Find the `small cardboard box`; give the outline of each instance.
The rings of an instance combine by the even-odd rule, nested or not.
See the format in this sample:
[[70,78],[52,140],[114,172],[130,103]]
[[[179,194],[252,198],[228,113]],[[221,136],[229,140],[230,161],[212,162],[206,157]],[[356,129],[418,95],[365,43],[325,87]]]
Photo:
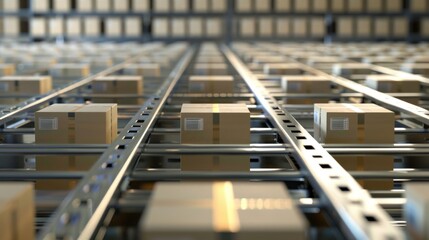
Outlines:
[[235,8],[236,12],[251,12],[252,10],[252,0],[236,0],[235,3]]
[[206,33],[208,37],[217,37],[222,36],[223,30],[223,22],[221,18],[207,18],[206,21]]
[[258,12],[269,12],[271,9],[271,1],[269,0],[259,0],[254,2],[255,6],[255,11]]
[[15,65],[13,64],[0,64],[0,76],[4,76],[13,75],[15,74]]
[[429,238],[429,230],[428,226],[429,222],[429,197],[427,193],[429,190],[429,183],[406,183],[404,189],[405,187],[405,195],[406,201],[403,210],[405,219],[407,223],[406,229],[409,239],[423,240]]
[[273,19],[271,18],[260,17],[258,23],[259,31],[259,35],[262,36],[266,37],[274,35],[273,34]]
[[[330,93],[331,91],[330,85],[331,81],[324,77],[320,76],[298,75],[291,75],[282,77],[281,84],[283,90],[287,93]],[[329,98],[289,98],[291,99],[286,98],[285,102],[288,104],[304,104],[325,103],[329,101]]]
[[[0,94],[4,93],[9,94],[37,95],[44,94],[52,90],[52,80],[50,76],[6,76],[4,77],[0,77]],[[5,104],[15,104],[25,99],[29,96],[21,98],[0,98],[0,103]]]
[[356,74],[369,75],[375,73],[373,72],[375,71],[371,70],[371,67],[364,63],[339,63],[341,64],[337,64],[333,65],[332,70],[332,74],[342,76],[348,76]]
[[[156,185],[148,206],[139,223],[140,239],[146,240],[153,239],[203,239],[208,240],[223,239],[223,236],[232,236],[228,239],[239,240],[245,240],[268,239],[272,240],[295,239],[307,239],[307,221],[296,206],[282,183],[242,182],[195,182],[167,183],[156,183]],[[285,219],[293,219],[293,221],[285,221]]]
[[171,1],[169,0],[157,0],[153,2],[153,11],[156,12],[169,12],[170,10]]
[[[117,104],[55,104],[36,112],[35,117],[35,138],[37,144],[72,144],[76,143],[83,144],[109,144],[117,137]],[[36,160],[36,171],[84,171],[89,169],[99,157],[96,156],[38,156]],[[36,183],[36,189],[68,189],[72,188],[76,185],[76,181],[64,180],[57,180],[53,181],[47,180],[38,180]]]
[[239,21],[240,27],[239,25],[240,31],[240,36],[244,37],[248,37],[255,36],[256,34],[256,23],[255,18],[249,17],[242,17]]
[[353,20],[353,18],[349,17],[339,17],[337,20],[337,35],[341,37],[352,37],[354,33]]
[[275,0],[274,3],[274,8],[276,12],[290,12],[291,10],[291,0]]
[[[95,79],[92,85],[93,93],[100,94],[134,94],[143,95],[143,76],[129,76],[119,75],[117,76],[111,76],[103,77]],[[91,102],[98,103],[106,103],[129,104],[142,104],[144,99],[138,98],[112,98],[94,98]]]
[[[153,37],[165,37],[169,35],[169,22],[168,18],[160,17],[156,18],[154,18],[152,22],[152,33]],[[156,2],[158,2],[157,0]]]
[[[292,25],[293,35],[296,37],[306,37],[308,33],[308,26],[307,21],[308,19],[301,17],[294,17],[292,21],[293,27]],[[301,2],[300,0],[299,2]]]
[[415,74],[419,74],[425,76],[429,76],[429,63],[405,63],[401,66],[401,70],[407,72]]
[[233,76],[225,75],[226,76],[218,75],[216,76],[212,75],[208,76],[204,75],[198,76],[194,75],[189,77],[189,92],[198,93],[233,93],[233,85],[234,81]]
[[360,37],[369,37],[371,34],[371,18],[369,17],[359,17],[357,18],[356,19],[356,26],[357,24],[356,31],[356,35]]
[[124,74],[127,75],[139,75],[147,77],[160,77],[161,73],[161,69],[159,64],[153,63],[141,63],[139,64],[130,64],[126,66],[123,70]]
[[[388,110],[373,104],[315,104],[314,119],[314,138],[321,143],[357,143],[394,144],[394,113]],[[393,170],[393,157],[389,156],[354,156],[350,157],[334,157],[346,170],[354,171],[359,170],[379,171],[384,170]],[[393,180],[364,180],[359,182],[367,189],[391,189],[393,186]]]
[[0,185],[0,224],[1,239],[6,240],[20,240],[35,239],[35,208],[33,184],[32,183],[16,182],[2,182]]
[[349,0],[347,1],[348,5],[347,3],[348,8],[348,12],[362,12],[363,10],[363,0]]
[[224,63],[196,63],[194,66],[194,73],[197,75],[227,75],[228,73],[228,65],[227,65]]
[[[113,37],[120,37],[122,34],[122,19],[118,17],[110,17],[105,20],[106,27],[105,32],[106,36]],[[118,1],[121,2],[123,1]],[[117,2],[116,0],[115,2]]]
[[175,12],[188,12],[190,11],[189,2],[188,0],[173,0],[172,3],[172,11]]
[[186,22],[184,18],[174,18],[171,20],[171,24],[172,28],[171,31],[171,35],[177,37],[184,37],[186,34]]
[[203,36],[204,30],[203,23],[203,19],[199,17],[193,17],[188,19],[188,35],[191,36],[195,37],[199,37]]
[[110,1],[100,0],[95,0],[95,7],[96,11],[101,12],[106,12],[111,11],[111,3]]
[[294,7],[295,12],[309,12],[310,10],[310,1],[308,0],[297,0],[299,1],[294,1],[295,5],[295,9]]
[[83,19],[84,23],[84,32],[85,36],[89,36],[93,37],[95,36],[99,36],[101,31],[100,30],[100,18],[96,17],[87,17]]
[[[368,75],[366,78],[365,85],[374,89],[381,92],[388,93],[420,93],[420,83],[418,80],[404,79],[398,77],[387,75]],[[419,101],[419,98],[399,98],[413,104],[418,105]]]
[[299,64],[293,63],[272,63],[268,64],[264,64],[264,74],[273,75],[300,75],[304,72],[301,68]]
[[[181,111],[181,144],[250,144],[250,113],[246,105],[242,104],[183,104]],[[219,156],[205,155],[185,155],[181,157],[181,169],[184,171],[249,171],[250,167],[249,156],[229,156],[223,155]]]
[[67,63],[64,63],[60,64],[56,64],[52,66],[49,70],[49,74],[53,77],[74,77],[76,78],[88,76],[90,73],[90,68],[89,64],[79,64]]
[[209,0],[194,0],[192,1],[193,7],[193,11],[196,12],[208,12],[209,2]]

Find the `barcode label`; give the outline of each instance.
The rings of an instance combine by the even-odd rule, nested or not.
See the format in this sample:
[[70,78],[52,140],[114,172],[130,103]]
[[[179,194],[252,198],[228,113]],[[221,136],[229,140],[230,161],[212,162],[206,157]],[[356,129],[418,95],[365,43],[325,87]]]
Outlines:
[[0,83],[0,92],[8,92],[9,90],[9,84],[7,83]]
[[204,123],[202,118],[186,118],[184,122],[185,124],[185,131],[202,131],[204,128]]
[[40,118],[39,121],[39,130],[57,130],[58,128],[58,119],[56,118]]
[[349,119],[347,118],[331,118],[330,121],[330,130],[336,131],[340,131],[349,130]]

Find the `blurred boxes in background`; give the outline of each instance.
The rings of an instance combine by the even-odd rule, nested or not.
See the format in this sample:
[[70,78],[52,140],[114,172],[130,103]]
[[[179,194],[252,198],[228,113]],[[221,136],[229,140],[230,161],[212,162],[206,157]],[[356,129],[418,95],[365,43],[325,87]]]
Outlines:
[[[387,75],[368,75],[366,78],[365,84],[369,87],[381,92],[388,93],[420,93],[420,82],[417,80],[405,79],[393,76]],[[413,104],[418,105],[419,103],[419,97],[414,97],[410,98],[408,97],[402,98],[398,98]]]
[[225,75],[212,75],[208,76],[204,75],[198,76],[200,75],[193,75],[189,77],[189,92],[196,93],[233,93],[234,87],[234,81],[233,76]]
[[228,65],[227,65],[224,63],[196,63],[194,66],[194,73],[197,75],[227,75],[228,73]]
[[[250,112],[245,104],[183,104],[181,111],[181,144],[250,144]],[[182,171],[249,171],[250,167],[250,163],[249,156],[235,155],[221,155],[217,156],[209,155],[181,155],[181,167]]]
[[299,64],[293,63],[271,63],[269,64],[265,64],[263,70],[264,70],[264,74],[271,75],[300,75],[304,72],[301,68]]
[[[52,90],[52,78],[49,76],[6,76],[4,77],[0,77],[0,94],[4,93],[9,94],[18,94],[29,95],[34,96],[32,95],[37,95],[44,94]],[[6,98],[0,98],[0,103],[5,104],[15,104],[21,101],[30,97],[30,96],[25,96],[27,97],[19,98],[18,97],[14,98],[10,97]]]
[[[263,239],[278,240],[289,239],[300,240],[307,239],[307,224],[306,219],[294,203],[283,183],[275,182],[268,183],[256,182],[220,182],[206,182],[156,183],[154,191],[147,208],[139,223],[140,239],[220,239],[226,235],[233,235],[232,239],[258,240]],[[284,221],[284,219],[293,219],[293,221]]]
[[[37,144],[110,144],[117,136],[117,104],[54,104],[36,112],[35,115],[35,140]],[[37,156],[36,161],[36,171],[86,171],[93,165],[98,158],[97,156],[84,155],[78,156],[64,156]],[[77,182],[73,180],[60,180],[56,179],[55,181],[45,180],[40,180],[36,181],[36,189],[49,189],[54,190],[74,188]]]
[[36,230],[35,229],[35,196],[33,183],[17,182],[2,182],[0,185],[0,208],[1,240],[24,240],[35,239]]
[[77,77],[75,78],[88,76],[90,73],[90,68],[89,64],[80,64],[66,63],[62,63],[60,64],[56,64],[52,66],[49,70],[49,74],[53,77]]
[[123,69],[123,73],[126,75],[139,75],[147,77],[160,77],[161,73],[160,65],[159,64],[151,63],[142,63],[138,64],[129,64]]
[[[281,84],[282,89],[287,93],[297,94],[300,93],[330,93],[331,91],[330,85],[331,81],[326,78],[321,76],[299,75],[291,75],[282,77]],[[329,101],[329,98],[318,98],[314,97],[298,98],[288,98],[286,95],[285,103],[290,104],[304,104],[325,103]]]
[[[314,113],[314,138],[321,143],[342,143],[340,144],[351,143],[382,144],[394,144],[394,113],[386,109],[374,104],[315,104]],[[393,171],[393,156],[385,156],[381,155],[375,156],[366,156],[334,157],[347,171]],[[393,186],[393,180],[359,180],[360,184],[367,189],[381,189],[390,190]]]
[[[143,76],[129,76],[119,75],[117,76],[111,76],[101,77],[94,80],[92,85],[93,93],[100,94],[132,94],[143,95]],[[114,96],[110,98],[94,98],[91,102],[98,103],[106,103],[129,104],[142,104],[144,99],[135,97],[131,98],[115,98]]]
[[15,74],[15,65],[13,64],[1,64],[0,62],[0,76],[4,76],[13,75]]

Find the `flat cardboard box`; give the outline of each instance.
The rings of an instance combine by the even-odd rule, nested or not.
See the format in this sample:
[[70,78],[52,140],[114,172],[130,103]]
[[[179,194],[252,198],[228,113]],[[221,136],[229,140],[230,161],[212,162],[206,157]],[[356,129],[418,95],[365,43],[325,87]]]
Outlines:
[[86,76],[90,74],[90,68],[89,64],[71,64],[64,63],[62,64],[56,64],[52,66],[49,70],[49,74],[53,77],[82,77]]
[[[394,113],[388,110],[373,104],[315,104],[314,119],[314,138],[321,143],[353,143],[376,144],[394,144]],[[393,171],[393,156],[368,156],[334,157],[347,171],[354,171],[358,170],[363,171]],[[393,186],[393,180],[363,180],[359,183],[364,187],[373,190],[390,190]]]
[[15,65],[13,64],[0,64],[0,76],[5,76],[14,75],[15,73]]
[[[420,81],[416,80],[408,79],[403,79],[398,77],[387,75],[368,75],[366,78],[365,85],[374,89],[381,92],[388,93],[420,93]],[[419,101],[419,98],[399,98],[412,104],[418,105]]]
[[429,200],[427,192],[429,191],[429,183],[424,183],[411,182],[405,184],[405,195],[406,201],[403,210],[403,214],[405,219],[407,223],[406,230],[409,239],[421,240],[429,238],[429,227],[428,229],[429,221],[428,217],[429,215]]
[[[250,113],[246,105],[242,104],[183,104],[181,111],[181,144],[250,144]],[[216,156],[208,155],[183,155],[181,158],[181,167],[182,171],[249,171],[250,167],[249,156],[236,156],[220,155]]]
[[[287,93],[330,93],[331,91],[330,85],[331,81],[325,77],[319,76],[309,76],[295,75],[286,76],[282,77],[281,84],[283,90]],[[304,104],[325,103],[329,101],[329,98],[286,98],[284,103],[291,104]]]
[[138,75],[148,77],[160,77],[161,73],[160,65],[155,63],[150,63],[144,64],[146,63],[142,63],[140,64],[130,64],[126,66],[123,70],[124,74],[127,75]]
[[197,75],[228,75],[228,66],[224,63],[196,63],[194,66],[194,73]]
[[233,76],[225,75],[212,75],[208,76],[204,75],[193,75],[189,77],[189,92],[196,93],[234,93],[234,84],[233,86],[234,81]]
[[[242,240],[268,239],[272,240],[289,239],[307,239],[307,223],[305,218],[296,206],[282,183],[242,182],[192,182],[169,183],[164,182],[155,184],[155,189],[148,206],[139,223],[140,239],[146,240],[153,239],[200,239],[211,240],[220,239],[226,234],[233,234],[231,239]],[[293,221],[285,221],[285,219],[293,219]],[[263,202],[262,206],[256,203]]]
[[35,213],[34,188],[32,183],[18,182],[2,182],[0,185],[0,223],[1,239],[6,240],[20,240],[35,239]]
[[[120,75],[118,76],[111,76],[103,77],[95,79],[92,85],[93,93],[100,94],[134,94],[143,95],[143,76],[128,76]],[[143,99],[139,98],[116,98],[94,98],[91,102],[98,103],[106,103],[129,104],[137,104],[139,105],[143,103]]]
[[274,7],[276,12],[290,12],[291,10],[291,1],[293,0],[275,0],[274,3]]
[[[36,112],[35,117],[35,139],[37,144],[110,144],[117,136],[117,104],[91,104],[87,105],[81,104],[55,104]],[[96,156],[38,156],[36,160],[36,171],[85,171],[89,169],[99,157]],[[77,181],[67,180],[39,180],[35,182],[37,189],[51,190],[68,189],[75,187]]]
[[270,64],[265,64],[264,67],[264,74],[271,75],[300,75],[304,72],[301,68],[299,64],[293,63],[274,63]]

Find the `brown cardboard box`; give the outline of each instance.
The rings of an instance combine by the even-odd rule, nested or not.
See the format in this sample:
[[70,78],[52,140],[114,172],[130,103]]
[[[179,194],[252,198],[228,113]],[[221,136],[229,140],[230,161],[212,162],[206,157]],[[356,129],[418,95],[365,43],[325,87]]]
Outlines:
[[418,74],[425,76],[429,76],[429,63],[406,63],[401,66],[401,70],[409,73]]
[[260,17],[258,23],[259,31],[259,35],[262,36],[266,37],[274,35],[273,34],[273,19],[271,18]]
[[258,0],[254,2],[255,6],[255,11],[258,12],[269,12],[271,9],[271,1],[269,0]]
[[[153,239],[200,239],[211,240],[220,239],[226,234],[232,234],[230,239],[239,240],[245,240],[268,239],[272,240],[289,239],[306,239],[307,225],[305,218],[294,204],[283,183],[241,182],[181,182],[179,183],[157,183],[153,194],[148,206],[139,223],[140,239],[146,240]],[[288,222],[287,219],[294,219]]]
[[315,17],[310,19],[310,35],[313,37],[324,37],[326,33],[325,19],[321,17]]
[[90,66],[87,64],[79,64],[67,63],[64,63],[60,64],[56,64],[52,66],[49,70],[49,74],[53,77],[77,77],[75,78],[88,76],[90,73]]
[[[394,144],[394,113],[388,110],[373,104],[315,104],[314,119],[314,138],[320,142],[325,143],[361,143]],[[384,170],[393,170],[393,157],[389,156],[354,156],[350,157],[334,157],[346,170],[356,171],[360,170],[379,171]],[[360,182],[366,189],[391,189],[393,186],[393,180],[365,180]]]
[[15,65],[11,64],[0,64],[0,76],[4,76],[13,75],[15,74]]
[[[330,85],[331,81],[325,77],[319,76],[293,75],[289,75],[291,76],[286,76],[282,77],[281,84],[283,90],[287,93],[330,93],[331,91]],[[286,98],[285,102],[288,104],[305,104],[324,103],[330,100],[327,98],[292,98],[290,99]]]
[[[250,144],[250,113],[246,105],[242,104],[183,104],[181,112],[181,144]],[[181,157],[181,169],[185,171],[249,171],[250,167],[249,156],[227,156],[223,155],[219,156],[205,155],[201,156],[195,155],[185,155]]]
[[[52,80],[50,76],[6,76],[4,77],[0,77],[0,94],[4,93],[9,94],[14,94],[35,95],[44,94],[52,90]],[[23,98],[0,98],[0,103],[5,104],[15,104],[29,97],[25,97]]]
[[348,12],[362,12],[363,10],[363,0],[349,0],[347,1],[348,5],[347,3],[348,8]]
[[171,31],[171,35],[177,37],[184,37],[186,34],[186,24],[185,19],[181,18],[172,18],[171,23],[172,28]]
[[[110,143],[116,138],[117,132],[117,104],[91,104],[87,105],[79,104],[55,104],[36,112],[35,117],[35,135],[37,144],[71,144],[76,143],[89,144],[87,143],[100,144]],[[90,168],[98,158],[95,156],[39,156],[36,160],[36,170],[41,171],[84,171]],[[76,181],[64,180],[57,180],[53,181],[47,180],[38,180],[36,183],[36,189],[69,189],[75,187]]]
[[172,11],[175,12],[188,12],[190,11],[189,2],[190,1],[184,0],[173,0],[172,3]]
[[256,34],[256,23],[255,18],[251,17],[242,17],[239,22],[240,24],[239,28],[240,30],[240,36],[244,37],[248,37],[255,36]]
[[336,31],[338,36],[341,37],[352,37],[354,32],[353,22],[353,18],[349,17],[338,17],[337,22],[337,27]]
[[[367,12],[382,12],[383,10],[383,1],[381,0],[370,0],[368,1],[367,2]],[[387,1],[388,2],[392,0]]]
[[421,240],[429,238],[429,230],[428,226],[429,222],[428,215],[429,217],[429,200],[427,192],[429,191],[429,183],[418,183],[414,182],[412,183],[406,183],[404,189],[405,187],[405,195],[406,201],[403,210],[403,214],[405,219],[407,223],[406,230],[408,235],[408,239]]
[[378,17],[374,19],[374,35],[377,37],[384,37],[386,38],[390,36],[390,19],[387,17]]
[[[129,76],[119,75],[117,76],[112,76],[102,77],[95,80],[92,85],[93,93],[100,94],[134,94],[143,95],[143,76]],[[138,98],[112,98],[94,98],[91,102],[98,103],[106,103],[129,104],[142,104],[144,99]]]
[[428,4],[429,3],[425,0],[412,0],[409,7],[411,12],[421,13],[426,12],[427,12]]
[[294,11],[297,12],[309,12],[310,10],[310,1],[308,0],[295,0],[294,3]]
[[[366,78],[365,84],[369,87],[381,92],[390,93],[420,93],[420,82],[417,80],[407,79],[403,79],[398,77],[387,75],[368,75]],[[418,105],[419,102],[419,98],[399,98],[413,104]]]
[[292,21],[293,27],[292,25],[293,35],[296,37],[303,37],[307,36],[308,32],[307,22],[307,18],[299,17],[294,17]]
[[396,18],[392,18],[393,27],[392,31],[392,35],[395,37],[406,37],[408,34],[409,30],[408,21],[406,17],[394,17]]
[[303,73],[304,72],[301,68],[299,64],[293,63],[275,63],[273,64],[265,64],[264,67],[264,74],[275,75],[299,75]]
[[290,12],[291,10],[291,1],[293,0],[275,0],[274,3],[274,8],[276,12]]
[[212,75],[208,76],[204,75],[194,75],[189,77],[189,92],[198,93],[233,93],[234,89],[233,85],[234,81],[233,76],[225,75]]
[[278,18],[276,24],[276,30],[277,36],[289,36],[291,31],[290,26],[290,19],[286,17],[280,17],[282,18]]
[[224,63],[196,63],[194,66],[194,73],[198,75],[227,75],[228,73],[228,65],[227,65]]
[[198,37],[199,37],[203,36],[204,30],[203,23],[203,19],[200,17],[193,17],[188,19],[188,32],[189,36]]
[[328,6],[328,1],[326,0],[316,0],[318,1],[313,1],[313,12],[322,13],[323,13],[327,12]]
[[357,74],[368,75],[372,74],[373,72],[370,67],[367,64],[363,63],[340,63],[342,64],[337,64],[333,65],[332,70],[332,74],[336,75],[345,76],[349,76]]
[[386,12],[398,12],[402,11],[402,0],[390,0],[386,1]]
[[132,64],[126,65],[128,66],[123,69],[124,74],[127,75],[141,75],[147,77],[160,77],[161,73],[160,65],[155,63],[146,63],[148,64],[142,63],[144,64]]
[[235,3],[235,8],[236,12],[251,12],[252,10],[252,0],[236,0]]
[[335,13],[338,13],[345,12],[345,0],[331,0],[331,11]]
[[171,1],[169,0],[158,0],[153,2],[153,11],[156,12],[169,12],[170,10],[171,5]]
[[157,17],[153,19],[152,24],[152,33],[153,37],[165,37],[169,35],[169,23],[168,18],[162,17]]
[[0,224],[1,240],[22,240],[35,239],[35,208],[33,184],[32,183],[16,182],[2,182],[0,185]]
[[218,37],[222,36],[223,30],[223,20],[220,18],[206,18],[206,35],[209,37]]
[[371,18],[369,17],[359,17],[357,18],[356,19],[356,26],[357,24],[356,31],[356,35],[360,37],[369,37],[371,34]]

